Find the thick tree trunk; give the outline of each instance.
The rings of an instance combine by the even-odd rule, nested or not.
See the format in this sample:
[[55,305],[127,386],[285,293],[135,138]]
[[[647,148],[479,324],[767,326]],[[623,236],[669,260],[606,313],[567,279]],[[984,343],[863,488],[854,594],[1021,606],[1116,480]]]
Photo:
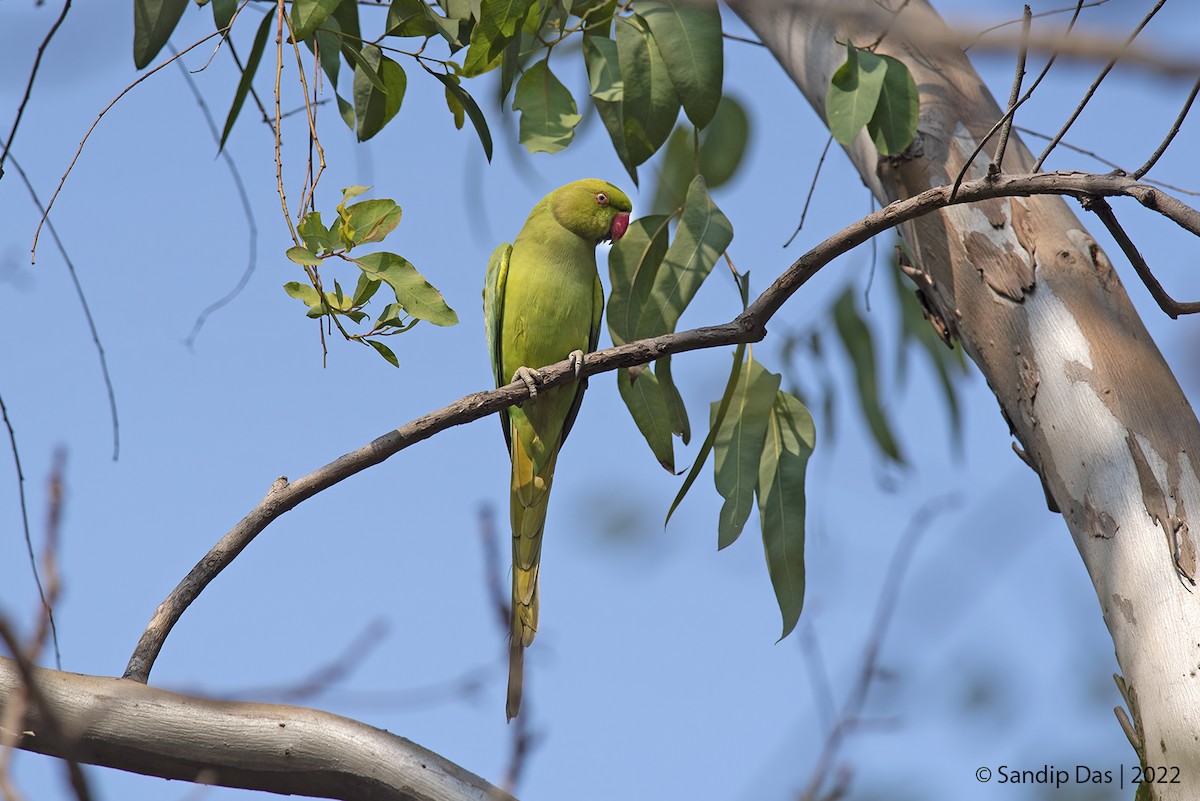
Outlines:
[[[1109,261],[1061,198],[1040,196],[957,206],[905,225],[901,233],[919,260],[921,288],[932,310],[981,368],[1012,430],[1061,511],[1093,581],[1116,650],[1132,725],[1121,721],[1145,765],[1180,767],[1184,784],[1153,786],[1158,799],[1193,797],[1200,770],[1200,592],[1193,581],[1197,573],[1195,536],[1189,531],[1188,510],[1200,510],[1200,481],[1189,454],[1200,453],[1200,426],[1181,389],[1134,310]],[[902,60],[912,72],[922,95],[918,139],[902,158],[882,159],[864,132],[846,151],[882,204],[953,182],[969,154],[1002,114],[960,49],[920,42],[918,31],[930,32],[937,43],[949,40],[945,26],[924,0],[912,0],[878,49]],[[732,7],[765,43],[821,116],[830,77],[845,58],[845,41],[867,45],[890,26],[875,0],[802,4],[737,0]],[[1034,159],[1014,136],[1002,166],[1007,172],[1029,172]],[[988,158],[985,154],[967,171],[967,178],[984,177]]]

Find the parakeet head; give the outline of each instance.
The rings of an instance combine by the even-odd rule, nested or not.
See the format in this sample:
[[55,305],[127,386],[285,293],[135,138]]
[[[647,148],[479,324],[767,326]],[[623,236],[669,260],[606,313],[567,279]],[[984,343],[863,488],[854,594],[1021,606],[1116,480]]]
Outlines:
[[614,185],[600,179],[584,179],[566,185],[552,192],[547,198],[555,218],[562,225],[585,240],[597,243],[608,240],[618,241],[628,228],[632,205],[627,195]]

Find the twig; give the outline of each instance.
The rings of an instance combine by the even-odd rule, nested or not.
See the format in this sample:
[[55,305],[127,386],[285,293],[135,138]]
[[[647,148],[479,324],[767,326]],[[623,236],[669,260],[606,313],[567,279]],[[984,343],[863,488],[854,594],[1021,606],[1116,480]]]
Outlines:
[[[953,200],[949,186],[936,187],[888,205],[840,231],[801,256],[739,316],[726,324],[703,327],[633,342],[589,354],[580,378],[651,362],[663,356],[695,350],[760,341],[766,336],[766,324],[790,297],[827,263],[880,233],[946,206],[1000,197],[1031,195],[1129,196],[1200,237],[1200,212],[1159,190],[1123,176],[1064,172],[1001,176],[966,182]],[[307,499],[445,429],[488,416],[530,397],[525,383],[518,381],[494,390],[473,393],[406,424],[290,483],[285,477],[277,480],[264,499],[214,545],[156,610],[130,658],[124,677],[144,683],[172,627],[208,584],[244,550],[270,523]],[[545,389],[577,380],[570,360],[541,368]]]
[[899,6],[894,11],[889,7],[884,8],[890,16],[888,24],[875,40],[866,48],[873,51],[880,45],[890,32],[893,25],[896,20],[909,4],[910,0],[902,0]]
[[1019,99],[1022,82],[1024,77],[1029,35],[1032,17],[1030,6],[1026,4],[1023,11],[1023,20],[1021,46],[1019,50],[1013,83],[1003,124],[1000,130],[997,146],[993,159],[988,168],[988,173],[994,175],[1001,172],[1003,159],[1015,115],[1016,105]]
[[[1064,140],[1059,143],[1059,146],[1093,159],[1100,163],[1112,168],[1120,175],[1128,175],[1132,172],[1127,170],[1118,164],[1102,156],[1095,152],[1075,145]],[[1143,183],[1152,184],[1159,187],[1191,196],[1200,196],[1200,191],[1192,190],[1158,180],[1144,177],[1140,179]],[[1016,124],[1013,128],[1023,134],[1048,141],[1052,138],[1048,135]]]
[[1165,152],[1181,128],[1200,89],[1200,80],[1199,78],[1192,88],[1171,129],[1154,152],[1142,166],[1129,175],[1135,179],[1140,179],[1152,168]]
[[[248,227],[248,257],[247,264],[239,280],[229,292],[203,309],[197,317],[190,332],[183,343],[190,349],[208,317],[234,300],[246,286],[256,268],[258,231],[254,211],[235,161],[228,150],[221,148],[219,156],[227,163]],[[201,111],[203,117],[215,141],[220,144],[220,131],[203,96],[197,86],[192,74],[180,59],[177,63],[185,82],[192,93]],[[167,44],[173,54],[178,53],[172,44]]]
[[754,45],[760,47],[766,47],[766,45],[760,41],[728,33],[727,31],[722,33],[723,38],[748,44]]
[[276,46],[276,63],[274,93],[274,151],[276,171],[277,189],[280,199],[284,218],[294,243],[300,245],[300,241],[291,220],[287,204],[286,192],[283,182],[283,174],[281,150],[281,80],[283,65],[283,30],[286,17],[285,0],[278,0],[276,12],[278,16]]
[[893,615],[897,606],[902,585],[909,564],[920,540],[937,516],[957,506],[959,502],[957,496],[949,495],[926,502],[914,515],[894,548],[877,601],[874,620],[854,686],[844,702],[837,720],[828,733],[810,779],[800,797],[801,801],[813,801],[826,781],[844,739],[859,722],[872,684],[878,673],[879,656]]
[[4,147],[0,155],[0,177],[2,177],[4,164],[7,159],[32,91],[44,52],[64,21],[71,5],[71,0],[65,0],[64,5],[59,15],[38,47],[34,61],[26,85],[24,94],[18,108],[8,136],[4,141]]
[[74,263],[67,251],[52,221],[45,216],[49,212],[42,204],[29,178],[15,157],[10,156],[9,160],[29,193],[36,208],[41,211],[48,231],[66,266],[96,350],[108,401],[113,437],[113,461],[118,461],[120,445],[120,434],[118,412],[113,384],[107,361],[106,353],[100,339],[97,326],[82,286]]
[[1053,137],[1032,168],[1033,173],[1039,171],[1046,159],[1060,140],[1068,131],[1080,115],[1102,82],[1135,39],[1161,8],[1167,0],[1159,0],[1130,34],[1122,45],[1110,59],[1093,82],[1076,108],[1057,134]]
[[[1004,125],[1011,125],[1010,121],[1014,119],[1016,110],[1032,97],[1033,93],[1048,74],[1058,57],[1058,51],[1051,53],[1046,63],[1023,96],[1014,104],[1010,102],[1010,107],[1003,117],[996,122],[988,132],[977,144],[962,166],[955,180],[953,193],[957,191],[968,171],[991,137],[999,131]],[[1072,32],[1084,5],[1083,0],[1078,0],[1075,10],[1065,29],[1064,37],[1070,36]],[[1022,38],[1022,46],[1027,48],[1029,36],[1027,32]],[[1018,130],[1023,130],[1017,125]]]
[[787,248],[791,244],[801,231],[814,194],[815,188],[827,154],[833,141],[833,137],[831,134],[827,139],[812,178],[802,211],[800,219],[796,229],[782,247]]
[[36,250],[41,231],[56,200],[92,133],[106,114],[127,94],[134,88],[183,55],[209,40],[226,32],[226,28],[209,34],[186,48],[176,55],[145,73],[123,89],[99,114],[88,129],[80,143],[76,152],[44,210],[36,230],[31,249],[31,263],[36,262]]
[[1177,319],[1180,315],[1200,313],[1200,302],[1177,302],[1167,293],[1148,266],[1138,249],[1120,224],[1111,207],[1104,198],[1082,198],[1082,204],[1085,209],[1096,214],[1122,250],[1142,281],[1162,310],[1173,319]]
[[[1109,0],[1092,0],[1092,2],[1077,2],[1075,6],[1068,6],[1034,14],[1032,18],[1039,18],[1073,11],[1076,18],[1082,8],[1096,7],[1105,4]],[[967,52],[977,42],[989,33],[1014,25],[1023,23],[1024,15],[1022,18],[1014,19],[988,27],[978,32],[970,43],[963,44],[962,49]]]
[[42,607],[49,620],[56,659],[56,667],[61,670],[61,658],[52,607],[43,584],[34,550],[29,523],[27,503],[24,487],[25,478],[23,472],[15,433],[2,396],[0,396],[0,415],[7,430],[16,473],[20,512],[24,537],[32,574]]

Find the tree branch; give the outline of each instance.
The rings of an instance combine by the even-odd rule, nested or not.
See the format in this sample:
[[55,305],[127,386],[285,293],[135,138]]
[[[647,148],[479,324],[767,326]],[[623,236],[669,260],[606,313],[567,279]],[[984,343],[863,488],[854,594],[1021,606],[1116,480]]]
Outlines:
[[[284,705],[209,700],[174,693],[124,680],[34,668],[32,706],[20,730],[20,749],[146,775],[278,793],[366,801],[513,801],[512,796],[446,759],[410,741],[356,721],[321,711]],[[25,685],[15,660],[0,657],[0,707],[23,692]]]
[[[798,259],[738,317],[728,323],[658,336],[588,354],[582,372],[584,377],[651,362],[661,357],[689,351],[759,341],[765,337],[767,323],[789,298],[826,264],[875,236],[913,219],[952,205],[1000,197],[1036,195],[1069,195],[1079,198],[1124,195],[1165,216],[1200,237],[1200,212],[1161,191],[1121,175],[1058,172],[991,176],[962,184],[954,194],[950,186],[937,187],[892,203],[836,233]],[[449,405],[406,424],[290,483],[285,476],[278,478],[265,497],[204,556],[156,610],[130,658],[124,677],[144,684],[168,635],[183,613],[211,581],[240,554],[271,522],[303,501],[445,429],[485,417],[528,399],[528,388],[519,380],[499,389],[470,394]],[[571,362],[565,360],[541,369],[545,388],[575,380]]]

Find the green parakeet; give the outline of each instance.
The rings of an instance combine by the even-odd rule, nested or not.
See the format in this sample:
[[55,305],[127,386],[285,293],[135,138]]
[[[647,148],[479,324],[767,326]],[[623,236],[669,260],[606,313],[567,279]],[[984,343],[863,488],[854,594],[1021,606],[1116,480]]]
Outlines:
[[501,413],[502,426],[511,457],[512,599],[510,670],[506,710],[509,721],[518,713],[522,695],[524,649],[531,644],[538,627],[538,574],[547,504],[557,456],[580,407],[586,380],[537,392],[537,368],[571,358],[579,375],[584,353],[597,348],[604,301],[594,250],[601,241],[619,239],[628,228],[632,204],[624,192],[603,180],[587,179],[571,183],[548,194],[533,209],[513,244],[503,243],[494,251],[488,266],[484,291],[484,315],[491,361],[498,387],[520,378],[530,387],[531,400]]

